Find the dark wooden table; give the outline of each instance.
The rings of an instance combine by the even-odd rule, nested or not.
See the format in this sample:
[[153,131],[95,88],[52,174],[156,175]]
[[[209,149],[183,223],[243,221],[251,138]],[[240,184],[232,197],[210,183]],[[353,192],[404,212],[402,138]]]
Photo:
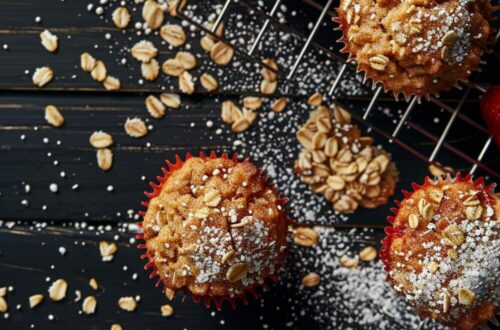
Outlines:
[[[261,112],[259,122],[243,135],[233,135],[220,119],[220,102],[226,99],[239,100],[242,95],[255,94],[260,78],[255,66],[237,57],[243,64],[237,67],[228,67],[220,78],[222,89],[216,94],[207,94],[200,88],[191,96],[182,95],[182,109],[172,110],[161,121],[149,118],[144,106],[145,96],[166,90],[178,91],[176,80],[162,75],[156,82],[140,83],[140,66],[126,51],[141,38],[160,40],[158,36],[136,36],[133,29],[123,33],[115,28],[110,20],[112,9],[118,5],[117,1],[109,1],[102,17],[87,11],[86,1],[0,0],[0,156],[0,287],[12,287],[7,294],[8,313],[0,316],[0,329],[57,329],[62,328],[105,329],[118,322],[126,329],[399,329],[417,328],[419,319],[400,301],[395,299],[384,281],[380,262],[362,263],[359,269],[349,272],[340,268],[336,259],[345,253],[354,256],[365,246],[378,244],[390,205],[371,210],[361,210],[347,219],[334,214],[328,206],[310,192],[290,171],[298,151],[293,132],[307,117],[308,111],[304,104],[316,84],[281,84],[277,94],[289,97],[290,105],[284,113],[271,117],[268,103]],[[239,305],[235,312],[226,305],[221,313],[193,303],[190,298],[177,296],[172,303],[176,313],[170,318],[160,316],[160,306],[168,302],[143,269],[130,224],[135,223],[147,182],[158,174],[165,159],[173,159],[176,154],[197,153],[203,151],[237,151],[263,165],[293,201],[289,207],[299,223],[317,226],[320,236],[319,246],[309,249],[293,246],[281,281],[272,285],[260,300],[251,299],[248,306]],[[121,78],[122,90],[108,93],[79,68],[79,55],[86,50],[105,62],[111,75]],[[401,171],[400,189],[428,174],[427,165],[372,132],[378,142],[392,153]],[[103,172],[96,166],[96,152],[88,143],[89,134],[101,129],[113,135],[114,164],[110,172]],[[352,75],[351,83],[341,87],[342,102],[360,111],[366,106],[371,93]],[[383,96],[373,118],[382,125],[391,125],[393,118],[399,116],[405,103],[394,103],[389,96]],[[134,139],[124,134],[123,125],[128,117],[142,117],[155,128],[143,139]],[[48,64],[55,70],[55,80],[43,88],[35,88],[30,80],[35,68]],[[69,285],[68,297],[58,304],[47,299],[47,289],[56,278],[65,278]],[[74,290],[98,298],[97,314],[90,316],[81,315],[81,302],[74,302]],[[49,104],[55,104],[64,115],[65,125],[58,130],[44,121],[44,107]],[[54,55],[40,46],[39,33],[46,27],[59,36],[60,47]],[[118,243],[118,251],[112,263],[103,263],[97,248],[101,239]],[[117,299],[123,296],[140,296],[139,308],[134,314],[118,309]],[[316,289],[304,289],[299,281],[309,270],[322,275],[322,284]],[[302,76],[309,72],[320,75],[321,83],[334,79],[338,64],[323,69],[303,68]],[[218,74],[219,70],[205,55],[201,55],[194,76],[206,71]],[[450,143],[465,144],[479,136],[459,130]],[[28,296],[37,293],[45,294],[46,300],[35,309],[29,309]],[[465,170],[465,165],[444,151],[439,161]],[[301,2],[289,3],[288,13],[296,9],[300,17],[319,13],[302,10]],[[465,112],[477,119],[478,101],[466,101]],[[432,150],[433,143],[416,137],[414,143],[424,150]],[[159,57],[160,63],[176,52],[161,45]],[[199,32],[189,35],[194,52],[202,54],[198,47]],[[424,103],[416,107],[433,111],[437,119],[448,116]],[[101,286],[95,291],[87,283],[93,276]],[[498,53],[487,58],[498,71]],[[498,154],[487,156],[487,161],[498,167]],[[457,102],[457,91],[444,96],[446,101]],[[499,80],[488,72],[482,81],[492,83]],[[437,120],[433,125],[440,131],[444,121]],[[50,191],[49,186],[55,183],[59,187],[56,193]],[[318,60],[322,55],[310,54],[310,61]],[[427,322],[425,329],[440,328]],[[132,14],[136,20],[141,15],[138,9]],[[319,35],[328,40],[329,33],[325,32]],[[141,6],[128,4],[132,10]],[[322,27],[330,31],[329,23]]]

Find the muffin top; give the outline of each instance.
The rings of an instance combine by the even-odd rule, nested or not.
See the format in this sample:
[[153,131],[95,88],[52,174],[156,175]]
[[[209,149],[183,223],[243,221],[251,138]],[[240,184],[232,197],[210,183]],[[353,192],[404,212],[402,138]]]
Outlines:
[[392,241],[385,261],[394,288],[405,296],[410,303],[415,306],[422,316],[427,316],[438,320],[446,325],[457,326],[461,329],[476,329],[479,325],[492,318],[500,308],[500,222],[499,218],[500,206],[499,199],[493,197],[491,191],[482,184],[478,184],[469,180],[461,182],[444,181],[429,182],[402,202],[393,224],[397,232]]
[[308,120],[298,131],[296,135],[298,140],[304,148],[300,153],[294,167],[303,182],[310,184],[312,191],[321,194],[331,203],[334,210],[343,213],[354,213],[360,205],[367,208],[373,208],[386,203],[389,197],[393,195],[397,180],[397,173],[396,166],[387,152],[373,146],[373,138],[366,136],[362,136],[359,128],[351,122],[351,115],[336,105],[332,110],[320,105],[316,110],[312,111]]
[[185,288],[197,295],[221,296],[242,294],[245,289],[259,284],[267,277],[273,274],[282,258],[286,243],[287,226],[279,197],[260,177],[256,166],[248,162],[237,163],[230,159],[205,159],[194,157],[187,160],[180,169],[176,170],[166,179],[158,196],[151,199],[143,223],[143,227],[147,250],[151,254],[159,275],[166,288],[173,290]]
[[492,10],[489,0],[341,0],[338,10],[339,20],[343,32],[344,52],[348,52],[357,61],[359,69],[366,71],[367,76],[383,83],[386,90],[392,90],[396,94],[403,93],[407,96],[411,95],[424,96],[430,94],[435,94],[448,89],[458,81],[467,79],[471,72],[477,70],[481,55],[485,51],[490,32],[489,20]]

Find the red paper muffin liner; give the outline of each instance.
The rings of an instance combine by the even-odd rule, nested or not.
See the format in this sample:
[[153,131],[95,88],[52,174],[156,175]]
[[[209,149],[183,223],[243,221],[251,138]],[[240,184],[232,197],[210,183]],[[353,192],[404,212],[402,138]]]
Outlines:
[[[210,308],[213,303],[217,310],[221,311],[223,302],[227,301],[235,310],[238,300],[242,301],[246,306],[248,303],[248,295],[252,296],[256,299],[260,298],[260,294],[257,289],[262,288],[263,291],[268,291],[269,287],[265,282],[266,279],[276,283],[280,277],[274,274],[266,276],[262,282],[246,288],[244,292],[235,296],[224,295],[220,296],[198,295],[192,293],[186,288],[182,289],[186,295],[190,295],[195,303],[203,301],[206,307]],[[156,182],[150,181],[149,184],[152,189],[150,192],[146,191],[144,193],[148,200],[140,202],[147,209],[143,211],[139,211],[139,215],[144,218],[151,199],[159,195],[166,180],[173,172],[181,168],[185,161],[193,157],[190,153],[187,153],[184,160],[176,153],[174,164],[167,160],[165,161],[167,166],[161,168],[162,175],[156,177]],[[148,251],[143,233],[136,235],[136,239],[144,241],[136,246],[140,249],[144,249],[147,251],[141,255],[141,259],[148,259],[144,267],[145,270],[150,270],[149,278],[152,279],[158,276],[156,284],[157,287],[163,284],[153,259],[154,255]],[[281,191],[278,195],[279,204],[282,208],[280,216],[281,220],[286,221],[287,225],[291,225],[295,222],[287,217],[288,211],[284,208],[288,202],[288,198],[282,196]],[[263,176],[264,169],[259,167],[258,172],[260,179],[264,181],[269,189],[276,191],[276,184],[269,182],[270,176],[266,175]],[[203,159],[214,159],[219,158],[213,150],[207,157],[204,152],[200,152],[199,157]],[[281,253],[277,268],[284,269],[284,260],[287,255],[286,250]],[[243,163],[250,162],[248,158],[239,162],[237,152],[230,159],[236,163]],[[229,159],[228,153],[222,153],[220,158],[225,159]],[[142,229],[143,221],[136,223]],[[162,291],[165,292],[168,288],[164,285]]]
[[[399,100],[399,95],[402,94],[404,99],[408,102],[412,96],[416,96],[418,101],[420,102],[421,98],[424,97],[429,100],[432,95],[439,97],[439,93],[431,93],[419,96],[419,95],[408,94],[403,91],[393,90],[387,88],[382,81],[376,79],[374,76],[370,75],[369,71],[360,69],[356,63],[356,73],[363,73],[363,84],[365,84],[367,80],[371,80],[372,89],[376,88],[377,84],[381,84],[385,93],[391,92],[396,100]],[[356,57],[350,52],[349,41],[346,33],[349,27],[346,19],[342,17],[338,16],[336,17],[332,17],[332,21],[340,25],[333,29],[341,32],[342,36],[336,41],[345,45],[339,51],[348,55],[346,62],[356,61]],[[490,45],[483,53],[492,53],[496,40],[497,29],[493,26],[493,22],[498,19],[498,15],[492,14],[500,10],[500,5],[491,5],[492,10],[487,18],[490,23],[490,31],[488,43]],[[459,83],[461,82],[465,84],[469,82],[469,79],[458,79],[455,83],[440,91],[445,92],[450,90],[454,87],[461,91],[462,87]],[[473,72],[481,72],[481,65],[487,63],[484,61],[480,61]],[[471,73],[469,77],[473,74]]]
[[[379,256],[384,265],[385,270],[387,273],[386,279],[389,283],[391,279],[390,276],[390,250],[393,240],[403,235],[405,231],[405,227],[398,227],[388,226],[383,229],[387,236],[381,241],[382,246],[379,252]],[[453,177],[449,174],[443,178],[438,178],[437,180],[450,183],[467,182],[471,182],[477,188],[486,191],[490,202],[495,201],[494,193],[495,183],[486,184],[484,177],[479,177],[473,181],[471,173],[464,176],[459,172]],[[414,182],[411,185],[413,191],[401,190],[405,200],[406,199],[411,198],[414,193],[419,190],[428,186],[430,186],[437,181],[425,176],[424,183],[420,185]],[[395,200],[396,207],[391,208],[391,212],[395,215],[388,216],[387,219],[389,223],[393,224],[398,213],[401,203],[399,200]],[[499,324],[497,317],[493,317],[489,322],[497,325]]]

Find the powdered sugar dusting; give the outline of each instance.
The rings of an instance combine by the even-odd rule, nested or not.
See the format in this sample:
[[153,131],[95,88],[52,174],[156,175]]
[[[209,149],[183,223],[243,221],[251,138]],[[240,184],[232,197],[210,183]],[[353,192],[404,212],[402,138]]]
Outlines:
[[[316,321],[321,329],[356,329],[360,327],[364,329],[417,329],[421,322],[411,306],[405,303],[402,299],[398,298],[386,280],[386,274],[380,261],[369,262],[360,262],[359,267],[350,269],[341,267],[338,261],[341,256],[346,255],[354,257],[363,249],[364,245],[370,245],[379,240],[379,234],[375,231],[369,229],[337,230],[333,228],[316,228],[320,236],[318,245],[308,248],[294,246],[292,260],[288,263],[290,268],[288,274],[296,273],[300,277],[313,270],[321,276],[321,284],[315,288],[307,288],[300,285],[300,280],[287,275],[283,282],[297,289],[299,299],[293,301],[295,313],[292,317],[295,322],[303,315],[308,315]],[[442,326],[431,322],[426,322],[422,329],[447,329]]]

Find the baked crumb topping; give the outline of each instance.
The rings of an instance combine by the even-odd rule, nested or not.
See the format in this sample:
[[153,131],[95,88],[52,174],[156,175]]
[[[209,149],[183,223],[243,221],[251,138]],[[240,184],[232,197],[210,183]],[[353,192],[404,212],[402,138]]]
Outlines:
[[395,289],[404,295],[409,302],[417,308],[421,315],[432,317],[447,325],[457,326],[461,329],[476,329],[479,325],[492,318],[499,309],[500,303],[500,277],[498,272],[500,268],[500,220],[498,216],[500,208],[499,198],[492,198],[484,186],[475,185],[471,182],[455,182],[439,181],[418,190],[409,198],[403,201],[394,222],[394,226],[402,229],[402,235],[394,239],[390,247],[390,276]]
[[283,210],[277,196],[260,178],[256,167],[248,162],[236,163],[228,159],[213,159],[189,158],[180,169],[173,172],[164,183],[161,193],[150,201],[143,225],[148,251],[154,253],[154,261],[159,274],[166,287],[174,290],[186,287],[194,294],[215,296],[240,294],[247,288],[263,282],[265,278],[274,273],[285,249],[287,225],[283,218]]
[[381,81],[387,89],[399,94],[423,96],[429,94],[435,94],[442,90],[448,89],[458,81],[467,79],[471,72],[477,70],[481,55],[485,50],[490,31],[489,21],[492,10],[488,0],[450,0],[444,1],[426,0],[342,0],[338,10],[339,18],[344,35],[345,48],[342,50],[349,53],[357,61],[359,69],[366,71],[367,75],[377,81]]

